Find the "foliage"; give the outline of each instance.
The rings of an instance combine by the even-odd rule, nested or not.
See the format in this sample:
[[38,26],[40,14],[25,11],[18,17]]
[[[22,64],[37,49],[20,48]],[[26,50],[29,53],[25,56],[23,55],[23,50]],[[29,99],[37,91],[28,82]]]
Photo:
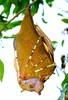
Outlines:
[[43,17],[42,20],[44,23],[47,23]]
[[2,81],[4,73],[4,65],[2,61],[0,59],[0,80]]
[[67,24],[68,24],[68,18],[63,18],[62,21]]
[[68,84],[68,72],[66,75],[65,73],[65,77],[62,83],[62,87],[64,87],[65,84]]
[[62,40],[61,44],[63,47],[64,43],[64,40]]
[[58,14],[59,16],[63,16],[63,14],[59,13]]
[[[11,22],[6,25],[5,22],[7,23],[8,21],[8,17],[9,17],[12,6],[12,4],[15,6],[12,12],[14,14],[16,14],[29,4],[31,0],[0,0],[0,5],[2,5],[4,9],[3,9],[1,13],[0,11],[0,33],[2,31],[6,31],[13,28],[14,27],[15,27],[21,24],[21,21],[16,21],[18,22],[14,21],[16,22]],[[39,6],[41,3],[43,5],[44,4],[44,0],[35,0],[37,1],[33,4],[32,5],[31,9],[32,13],[32,15],[36,14],[38,12]],[[46,3],[51,7],[52,7],[52,2],[53,4],[54,0],[45,0]],[[68,19],[67,18],[63,18],[62,21],[66,23],[68,23]],[[42,18],[42,20],[46,25],[47,21],[46,22],[44,18]],[[64,16],[62,14],[58,13],[59,16]],[[24,14],[24,10],[22,13]],[[33,1],[34,0],[32,0],[32,1]],[[43,13],[44,13],[44,12],[43,11]],[[43,14],[42,15],[43,17]],[[4,28],[4,29],[3,30],[3,28]]]
[[14,38],[15,35],[14,34],[10,36],[4,36],[3,38],[7,39]]
[[[8,18],[10,14],[12,6],[12,4],[15,6],[12,12],[14,14],[16,14],[29,4],[31,0],[0,0],[0,5],[2,5],[4,9],[3,9],[1,13],[0,11],[0,32],[2,30],[5,25],[6,24],[1,24],[7,22],[8,22]],[[37,1],[33,4],[32,5],[31,9],[32,11],[32,15],[36,14],[38,12],[39,6],[41,3],[42,5],[44,0],[35,0]],[[11,23],[5,26],[7,27],[4,28],[5,30],[6,31],[18,25],[20,25],[20,22],[14,22],[12,23]],[[52,6],[52,2],[55,0],[45,0],[47,4],[51,7]],[[44,23],[48,23],[45,21],[42,17],[42,20]],[[24,10],[22,13],[24,14]],[[32,0],[32,1],[33,1],[34,0]],[[4,30],[3,29],[3,31],[4,31]]]
[[46,0],[46,3],[51,7],[52,6],[52,2],[55,0]]
[[0,38],[2,38],[2,33],[0,33]]
[[22,21],[20,19],[19,21],[15,21],[10,23],[6,26],[5,31],[13,28],[21,24]]
[[64,81],[63,79],[61,86],[62,84],[61,96],[60,95],[60,100],[65,100],[65,94],[68,93],[68,73],[66,74],[65,75]]
[[52,41],[52,44],[57,44],[59,42],[55,41]]

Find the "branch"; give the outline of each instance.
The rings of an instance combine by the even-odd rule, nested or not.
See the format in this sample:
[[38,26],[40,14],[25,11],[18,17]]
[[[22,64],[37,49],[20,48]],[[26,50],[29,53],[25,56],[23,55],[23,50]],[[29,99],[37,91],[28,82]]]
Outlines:
[[[37,2],[37,0],[34,0],[34,1],[23,8],[23,9],[19,11],[14,17],[9,20],[9,21],[7,21],[6,23],[2,23],[2,24],[4,24],[4,27],[0,30],[0,34],[12,20],[14,20],[15,18],[18,17],[19,14],[21,14],[24,10],[33,5],[35,2]],[[1,23],[1,22],[0,23]]]

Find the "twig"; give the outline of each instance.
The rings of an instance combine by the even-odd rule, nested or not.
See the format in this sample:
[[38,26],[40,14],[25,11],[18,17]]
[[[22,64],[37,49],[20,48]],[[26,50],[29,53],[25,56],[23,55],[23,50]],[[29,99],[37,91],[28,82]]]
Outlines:
[[57,86],[56,86],[60,91],[61,93],[62,91],[62,89]]
[[[25,9],[27,9],[28,7],[32,6],[35,2],[37,2],[37,0],[34,0],[33,2],[24,7],[23,9],[19,11],[14,17],[10,19],[9,21],[7,21],[6,23],[2,23],[2,24],[4,24],[4,27],[0,30],[0,34],[12,20],[14,20],[15,18],[18,17],[19,14],[22,13]],[[1,22],[0,23],[1,23]]]
[[65,71],[64,71],[60,68],[58,66],[55,68],[57,68],[64,74],[66,74]]

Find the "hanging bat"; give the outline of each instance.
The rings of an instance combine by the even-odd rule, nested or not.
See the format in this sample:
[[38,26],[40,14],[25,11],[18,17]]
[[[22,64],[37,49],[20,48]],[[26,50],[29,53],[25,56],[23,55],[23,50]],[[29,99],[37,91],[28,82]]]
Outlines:
[[15,59],[14,64],[17,74],[18,84],[19,82],[20,87],[24,90],[30,91],[34,91],[38,93],[39,94],[40,94],[44,87],[44,83],[53,73],[56,65],[54,61],[53,47],[51,42],[50,40],[44,33],[36,24],[35,26],[32,18],[30,9],[28,9],[30,8],[26,9],[26,13],[22,22],[21,27],[19,33],[15,35],[14,42]]

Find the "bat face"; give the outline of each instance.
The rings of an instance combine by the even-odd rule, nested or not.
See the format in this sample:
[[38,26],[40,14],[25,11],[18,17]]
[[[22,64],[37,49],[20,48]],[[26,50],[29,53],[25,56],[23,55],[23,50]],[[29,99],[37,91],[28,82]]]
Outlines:
[[15,36],[14,42],[15,54],[15,68],[17,72],[17,75],[18,81],[20,85],[23,90],[34,91],[38,93],[40,93],[44,86],[44,84],[43,84],[45,80],[46,80],[50,77],[53,72],[55,68],[54,58],[53,51],[53,47],[50,40],[49,39],[42,31],[39,27],[34,25],[31,14],[29,9],[27,9],[27,11],[22,23],[19,33]]

